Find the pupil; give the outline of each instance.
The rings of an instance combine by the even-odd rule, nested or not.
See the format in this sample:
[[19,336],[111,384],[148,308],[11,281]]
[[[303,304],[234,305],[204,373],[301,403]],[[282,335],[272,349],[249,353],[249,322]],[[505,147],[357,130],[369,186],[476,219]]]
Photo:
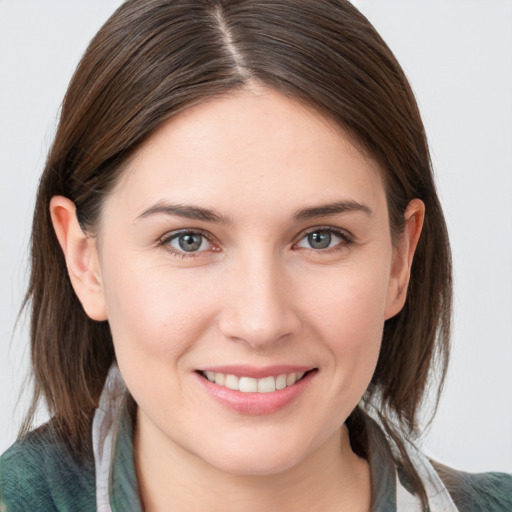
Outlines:
[[311,247],[317,249],[325,249],[329,247],[331,242],[331,236],[330,232],[324,231],[317,231],[319,232],[314,232],[308,235],[308,240]]
[[193,233],[184,234],[179,236],[179,245],[181,249],[188,252],[192,252],[197,250],[200,248],[202,240],[202,235]]

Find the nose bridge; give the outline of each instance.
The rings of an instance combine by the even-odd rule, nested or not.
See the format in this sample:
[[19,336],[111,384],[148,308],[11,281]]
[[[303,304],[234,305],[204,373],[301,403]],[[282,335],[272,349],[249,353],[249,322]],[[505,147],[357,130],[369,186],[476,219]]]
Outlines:
[[279,258],[267,247],[263,247],[256,250],[248,250],[239,255],[229,274],[224,306],[221,316],[220,327],[224,335],[232,339],[242,340],[254,347],[263,347],[273,343],[292,333],[297,329],[298,321],[293,310],[291,292],[286,283],[286,276]]

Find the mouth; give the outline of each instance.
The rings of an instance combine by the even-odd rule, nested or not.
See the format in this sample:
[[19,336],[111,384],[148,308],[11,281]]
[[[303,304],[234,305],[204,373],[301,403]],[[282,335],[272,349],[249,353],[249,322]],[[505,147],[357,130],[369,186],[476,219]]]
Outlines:
[[312,386],[319,369],[311,366],[287,365],[272,365],[264,368],[244,365],[228,365],[200,368],[195,370],[195,375],[202,389],[215,401],[230,410],[238,414],[251,415],[265,415],[274,413],[287,408],[300,399]]
[[198,375],[212,383],[223,388],[244,393],[261,393],[259,394],[272,393],[289,388],[305,379],[312,373],[317,371],[317,367],[309,370],[284,373],[257,378],[246,375],[238,375],[208,370],[197,370]]

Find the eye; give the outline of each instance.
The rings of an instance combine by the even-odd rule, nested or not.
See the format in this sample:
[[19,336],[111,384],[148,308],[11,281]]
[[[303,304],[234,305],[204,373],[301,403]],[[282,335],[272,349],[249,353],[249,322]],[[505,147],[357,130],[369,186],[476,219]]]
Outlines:
[[173,252],[183,254],[187,253],[191,254],[212,249],[212,245],[206,236],[200,232],[188,230],[183,230],[172,233],[162,239],[160,243]]
[[323,250],[332,248],[341,245],[347,245],[350,241],[348,236],[341,232],[332,228],[325,228],[321,229],[316,229],[306,234],[296,245],[296,247],[318,250]]

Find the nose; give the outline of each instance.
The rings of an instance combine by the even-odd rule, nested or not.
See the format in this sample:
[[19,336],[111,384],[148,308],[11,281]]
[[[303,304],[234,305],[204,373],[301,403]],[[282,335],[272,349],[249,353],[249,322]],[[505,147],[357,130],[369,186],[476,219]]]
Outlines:
[[225,276],[223,305],[219,320],[219,328],[224,336],[235,341],[243,342],[258,350],[262,350],[295,334],[300,328],[300,319],[294,307],[293,287],[283,268],[272,257],[253,254],[238,261],[236,267]]

